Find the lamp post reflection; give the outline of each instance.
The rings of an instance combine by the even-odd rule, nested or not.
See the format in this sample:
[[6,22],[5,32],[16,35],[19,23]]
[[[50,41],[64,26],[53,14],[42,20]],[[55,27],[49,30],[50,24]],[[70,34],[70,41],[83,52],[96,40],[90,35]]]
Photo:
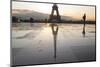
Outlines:
[[51,24],[51,27],[54,40],[54,56],[55,60],[57,56],[56,55],[56,49],[57,51],[56,46],[57,39],[58,29],[59,29],[57,24]]

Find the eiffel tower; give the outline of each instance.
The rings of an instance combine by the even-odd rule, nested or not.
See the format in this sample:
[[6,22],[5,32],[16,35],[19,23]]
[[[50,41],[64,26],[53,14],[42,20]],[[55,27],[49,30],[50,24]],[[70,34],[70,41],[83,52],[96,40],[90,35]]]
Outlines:
[[[60,22],[61,21],[61,17],[60,17],[57,4],[55,4],[57,3],[53,4],[52,9],[51,16],[50,14],[49,21],[52,22]],[[56,11],[56,15],[54,15],[54,11]]]

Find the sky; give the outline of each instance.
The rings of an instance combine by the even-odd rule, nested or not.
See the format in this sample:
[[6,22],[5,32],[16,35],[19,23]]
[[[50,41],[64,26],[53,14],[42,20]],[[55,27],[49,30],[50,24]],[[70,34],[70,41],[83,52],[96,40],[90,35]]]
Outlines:
[[[84,13],[86,13],[87,20],[95,20],[95,7],[93,6],[85,6],[73,5],[69,5],[57,4],[59,12],[59,14],[65,16],[69,16],[76,19],[81,20]],[[25,2],[12,2],[12,9],[18,9],[22,10],[23,9],[27,10],[31,10],[43,13],[50,14],[51,14],[51,12],[53,4],[47,4],[39,3],[35,3],[31,2],[33,3]],[[46,0],[46,2],[53,2],[57,2],[57,0]],[[35,0],[38,1],[45,2],[44,0]],[[35,1],[33,0],[31,0],[31,1]],[[66,2],[61,2],[64,3]],[[26,0],[28,1],[30,1],[28,0]]]

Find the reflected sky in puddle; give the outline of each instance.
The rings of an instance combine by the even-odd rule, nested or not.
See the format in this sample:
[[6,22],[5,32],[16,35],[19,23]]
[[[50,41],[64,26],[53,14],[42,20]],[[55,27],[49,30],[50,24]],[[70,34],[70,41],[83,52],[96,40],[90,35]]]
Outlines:
[[[86,27],[86,32],[85,37],[82,33],[82,29],[83,25],[81,24],[56,24],[36,23],[32,24],[28,23],[16,23],[18,24],[13,24],[12,31],[12,48],[15,49],[11,52],[14,53],[13,64],[15,65],[19,65],[36,64],[51,63],[68,62],[86,61],[91,61],[95,60],[95,25],[87,24]],[[18,50],[20,51],[15,51]],[[19,50],[20,49],[22,50]]]

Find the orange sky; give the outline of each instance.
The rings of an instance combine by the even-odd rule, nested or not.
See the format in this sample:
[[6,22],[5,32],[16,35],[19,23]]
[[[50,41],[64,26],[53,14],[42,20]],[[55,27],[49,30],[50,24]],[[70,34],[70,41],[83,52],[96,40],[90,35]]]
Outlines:
[[[76,19],[81,19],[84,13],[86,13],[87,19],[88,20],[95,20],[95,7],[91,6],[83,6],[69,5],[62,5],[58,4],[59,10],[60,15],[69,16],[70,16]],[[19,2],[12,2],[12,9],[21,9],[32,10],[43,13],[50,14],[51,14],[52,6],[52,4],[47,4],[37,3],[33,3]]]

